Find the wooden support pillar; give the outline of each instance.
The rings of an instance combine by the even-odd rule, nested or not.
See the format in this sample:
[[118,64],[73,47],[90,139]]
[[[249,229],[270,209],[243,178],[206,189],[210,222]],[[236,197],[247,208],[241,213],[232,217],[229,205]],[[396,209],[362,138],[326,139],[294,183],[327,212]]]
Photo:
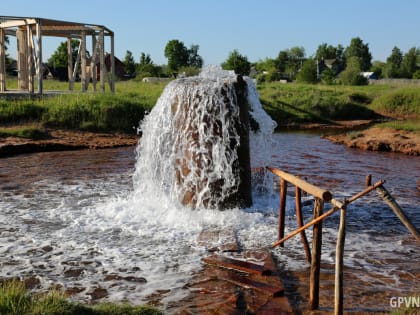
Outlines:
[[[302,193],[300,188],[299,187],[295,187],[295,192],[296,196],[295,197],[296,217],[298,225],[299,228],[303,226],[304,224],[303,220],[302,205],[301,199]],[[302,230],[300,233],[302,243],[303,243],[307,261],[310,263],[311,261],[311,254],[310,249],[306,235],[305,230]]]
[[73,66],[72,53],[72,39],[73,38],[69,37],[67,39],[67,58],[68,60],[67,65],[67,69],[69,86],[69,90],[72,91],[74,88]]
[[96,91],[97,75],[97,68],[96,64],[98,51],[98,42],[95,34],[93,35],[92,36],[92,49],[93,53],[91,57],[91,62],[90,69],[91,75],[90,75],[92,80],[93,90]]
[[115,93],[115,65],[114,46],[114,33],[112,33],[110,39],[111,45],[110,43],[111,49],[111,92],[114,93]]
[[384,201],[384,202],[388,204],[388,205],[405,226],[420,243],[420,233],[417,229],[411,222],[405,214],[401,207],[398,204],[386,188],[382,185],[376,188],[377,192]]
[[21,90],[28,90],[28,69],[27,65],[28,65],[27,61],[28,57],[28,47],[27,32],[24,27],[20,27],[16,32],[17,41],[18,57],[17,64],[18,62],[18,88]]
[[38,20],[36,25],[37,43],[38,41],[37,50],[37,69],[38,89],[38,93],[41,94],[43,93],[43,68],[42,47],[42,39],[41,26],[41,22],[42,21]]
[[[286,207],[287,187],[287,181],[282,178],[281,177],[280,188],[280,200],[279,213],[278,234],[278,240],[280,240],[284,238],[285,223],[285,211]],[[279,246],[284,247],[283,243]]]
[[0,91],[5,93],[6,89],[6,65],[5,40],[5,30],[0,28]]
[[34,55],[34,50],[32,36],[33,36],[32,32],[31,27],[29,24],[26,31],[27,33],[27,56],[28,86],[28,90],[31,94],[34,93],[34,67],[33,69],[34,62],[33,53]]
[[346,207],[342,207],[340,213],[340,222],[337,240],[336,248],[335,271],[335,286],[334,309],[334,315],[343,315],[343,306],[344,284],[344,248],[345,244],[346,222]]
[[[319,305],[319,289],[320,275],[321,259],[322,237],[322,221],[321,221],[313,225],[312,253],[311,262],[310,277],[309,300],[309,309],[314,310],[318,309]],[[314,219],[322,215],[323,211],[323,207],[324,203],[322,199],[316,197],[314,207]]]
[[105,75],[106,71],[105,60],[104,38],[104,32],[102,29],[99,33],[99,49],[100,69],[100,87],[101,91],[105,92]]
[[81,86],[82,92],[85,92],[87,89],[86,70],[86,34],[83,30],[82,32],[81,35],[81,47],[80,51],[81,63]]

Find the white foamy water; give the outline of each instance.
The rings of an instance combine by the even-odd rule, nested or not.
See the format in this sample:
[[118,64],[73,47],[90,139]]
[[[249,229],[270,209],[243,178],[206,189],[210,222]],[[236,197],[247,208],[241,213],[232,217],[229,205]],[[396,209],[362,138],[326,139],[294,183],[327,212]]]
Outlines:
[[[195,272],[201,268],[201,258],[209,254],[197,242],[197,236],[204,228],[233,228],[240,243],[246,248],[268,248],[277,236],[278,191],[271,185],[253,184],[253,207],[246,209],[230,209],[223,211],[184,207],[173,197],[171,184],[163,180],[175,172],[160,159],[170,158],[171,150],[156,150],[156,145],[165,143],[171,135],[168,129],[171,109],[157,106],[157,114],[152,112],[141,127],[146,135],[152,127],[150,141],[144,141],[137,149],[127,148],[113,150],[45,153],[0,159],[0,278],[35,277],[41,281],[37,290],[46,290],[57,284],[66,289],[79,288],[80,292],[74,295],[74,299],[89,301],[95,288],[105,288],[108,294],[103,300],[115,301],[127,300],[135,304],[158,299],[164,309],[169,303],[178,301],[189,292],[185,285]],[[298,175],[308,177],[309,181],[331,190],[337,198],[350,196],[363,188],[364,176],[368,172],[379,178],[387,179],[386,187],[393,193],[415,224],[419,225],[420,197],[416,192],[416,182],[410,180],[410,174],[419,174],[419,164],[408,157],[388,154],[375,154],[348,150],[311,135],[281,134],[271,135],[274,124],[260,108],[255,88],[247,81],[250,87],[249,96],[253,117],[260,122],[261,132],[251,136],[252,167],[272,165]],[[373,194],[349,207],[345,259],[345,265],[373,281],[375,290],[389,290],[406,294],[418,283],[420,254],[418,245],[409,241],[407,232],[388,209]],[[309,268],[298,236],[286,242],[285,248],[273,250],[281,266],[289,270],[305,270]],[[336,215],[325,221],[324,232],[323,263],[333,263],[338,219]],[[293,197],[288,197],[287,232],[296,227]],[[305,223],[311,219],[311,204],[304,208]],[[212,78],[207,75],[205,80],[211,85],[219,76]],[[359,287],[361,292],[370,288]]]

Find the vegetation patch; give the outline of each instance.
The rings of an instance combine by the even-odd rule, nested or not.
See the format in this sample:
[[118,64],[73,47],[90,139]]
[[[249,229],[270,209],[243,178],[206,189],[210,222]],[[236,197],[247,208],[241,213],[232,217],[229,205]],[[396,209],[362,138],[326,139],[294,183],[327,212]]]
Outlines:
[[373,101],[370,107],[374,110],[382,113],[394,116],[420,116],[420,89],[415,87],[401,87],[401,88],[393,90],[378,97]]
[[26,291],[24,283],[16,280],[2,282],[0,286],[0,314],[15,315],[163,315],[161,311],[153,307],[147,305],[133,306],[126,304],[100,303],[93,306],[89,306],[67,300],[62,292],[54,291],[44,294],[31,295]]

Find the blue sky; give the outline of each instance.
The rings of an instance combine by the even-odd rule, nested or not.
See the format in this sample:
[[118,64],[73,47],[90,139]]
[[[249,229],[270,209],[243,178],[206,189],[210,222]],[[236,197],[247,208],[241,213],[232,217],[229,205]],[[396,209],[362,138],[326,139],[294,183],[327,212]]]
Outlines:
[[[131,51],[138,63],[141,52],[149,53],[155,64],[163,64],[167,62],[163,53],[166,43],[172,39],[178,39],[188,47],[192,44],[200,45],[199,53],[204,59],[205,64],[219,64],[227,58],[230,52],[236,49],[252,62],[268,57],[273,58],[282,50],[296,46],[304,46],[307,56],[314,54],[318,46],[323,43],[348,46],[352,38],[359,37],[368,44],[374,60],[386,60],[395,45],[405,52],[412,47],[420,47],[420,1],[416,0],[317,0],[210,0],[77,0],[67,1],[45,0],[14,0],[2,5],[1,15],[12,16],[30,16],[104,25],[115,32],[115,53],[118,58],[123,59],[127,50]],[[47,37],[44,41],[44,59],[48,59],[62,39]],[[15,56],[12,42],[9,53]],[[71,6],[65,7],[68,2]]]

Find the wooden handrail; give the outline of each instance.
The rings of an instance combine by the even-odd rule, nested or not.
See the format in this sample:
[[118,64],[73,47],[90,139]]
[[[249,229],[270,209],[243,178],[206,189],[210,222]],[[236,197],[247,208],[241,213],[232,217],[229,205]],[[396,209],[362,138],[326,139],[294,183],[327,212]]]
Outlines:
[[291,174],[272,167],[266,167],[269,171],[276,175],[306,192],[312,195],[325,201],[330,201],[332,198],[332,194],[328,191],[311,184],[304,180],[298,177]]
[[354,201],[365,195],[373,190],[374,190],[381,186],[384,182],[382,179],[373,185],[368,187],[361,192],[353,196],[344,202],[339,201],[334,199],[330,200],[333,205],[333,208],[326,212],[321,215],[315,219],[307,223],[303,226],[295,230],[285,237],[273,243],[271,246],[273,248],[278,246],[287,240],[291,238],[302,231],[315,224],[321,221],[335,212],[346,207],[349,203]]

